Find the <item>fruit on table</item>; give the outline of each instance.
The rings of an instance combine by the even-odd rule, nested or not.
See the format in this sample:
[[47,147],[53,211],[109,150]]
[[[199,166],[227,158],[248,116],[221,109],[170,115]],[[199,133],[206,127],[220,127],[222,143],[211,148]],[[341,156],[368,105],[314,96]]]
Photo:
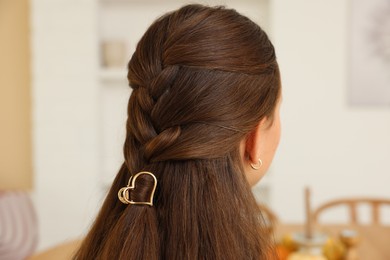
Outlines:
[[323,254],[330,260],[342,260],[346,252],[346,248],[345,247],[341,241],[335,239],[329,238],[323,247]]
[[307,253],[295,252],[288,256],[287,260],[326,260],[328,259],[321,255],[315,255]]
[[287,260],[288,257],[291,252],[290,250],[282,245],[277,245],[276,248],[277,257],[279,257],[276,259],[281,260]]
[[294,240],[292,236],[292,234],[287,234],[283,236],[281,240],[281,245],[288,249],[291,252],[296,251],[299,247],[297,243]]

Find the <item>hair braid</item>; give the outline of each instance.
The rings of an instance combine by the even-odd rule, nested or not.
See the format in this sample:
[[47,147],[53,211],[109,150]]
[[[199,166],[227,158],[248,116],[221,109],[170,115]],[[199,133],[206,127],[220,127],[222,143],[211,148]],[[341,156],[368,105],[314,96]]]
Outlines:
[[175,126],[167,129],[166,126],[159,124],[158,118],[151,116],[157,112],[156,108],[164,106],[164,97],[169,98],[170,88],[174,80],[179,69],[179,66],[167,66],[153,79],[150,81],[148,86],[135,88],[129,102],[129,111],[130,111],[127,123],[128,134],[127,139],[131,138],[135,138],[139,144],[138,148],[142,153],[146,163],[150,161],[155,153],[162,153],[166,147],[171,146],[180,134],[180,126]]

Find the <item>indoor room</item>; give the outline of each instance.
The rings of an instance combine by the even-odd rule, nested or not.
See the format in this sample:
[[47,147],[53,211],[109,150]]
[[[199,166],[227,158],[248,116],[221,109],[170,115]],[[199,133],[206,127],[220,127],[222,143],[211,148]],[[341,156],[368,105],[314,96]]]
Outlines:
[[[271,231],[277,259],[303,259],[302,254],[316,255],[320,259],[370,259],[383,260],[390,259],[390,249],[387,244],[390,237],[390,2],[386,0],[327,0],[198,0],[0,0],[0,111],[1,117],[0,144],[0,259],[71,259],[90,230],[117,174],[125,164],[127,132],[131,130],[129,97],[138,86],[129,87],[128,76],[129,62],[141,38],[153,22],[162,15],[188,4],[198,3],[209,6],[223,6],[234,9],[260,26],[274,46],[280,77],[280,111],[281,133],[279,145],[266,174],[251,190],[261,211],[264,226]],[[208,122],[207,129],[237,134],[231,125],[216,127]],[[252,169],[269,167],[261,152],[258,165],[251,165]],[[157,174],[157,193],[159,197],[160,181]],[[130,189],[131,178],[122,185]],[[181,126],[182,134],[192,126]],[[206,209],[210,199],[204,198],[203,204]],[[153,206],[159,210],[157,198]],[[241,54],[238,44],[236,56]]]

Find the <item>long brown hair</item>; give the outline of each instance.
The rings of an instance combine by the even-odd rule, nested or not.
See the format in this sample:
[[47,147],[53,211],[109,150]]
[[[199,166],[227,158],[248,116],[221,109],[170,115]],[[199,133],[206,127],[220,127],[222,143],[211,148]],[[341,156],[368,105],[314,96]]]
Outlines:
[[[234,10],[218,7],[208,7],[200,5],[187,5],[156,20],[149,28],[140,41],[128,65],[128,81],[133,90],[128,105],[127,135],[124,147],[124,162],[115,179],[99,214],[96,220],[76,255],[75,259],[138,259],[266,259],[271,242],[264,230],[261,217],[243,170],[239,148],[240,144],[264,117],[272,117],[280,92],[280,78],[273,45],[260,27]],[[117,191],[126,185],[130,177],[145,170],[153,173],[159,179],[153,207],[142,205],[125,205],[118,200]],[[146,200],[153,185],[152,179],[142,175],[142,182],[137,183],[137,190],[129,195],[136,201]]]

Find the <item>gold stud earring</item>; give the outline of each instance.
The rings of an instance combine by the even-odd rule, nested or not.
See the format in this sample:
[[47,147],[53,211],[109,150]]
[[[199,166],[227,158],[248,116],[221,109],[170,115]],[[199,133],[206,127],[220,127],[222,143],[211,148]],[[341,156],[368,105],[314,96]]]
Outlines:
[[262,167],[263,163],[261,159],[259,157],[258,162],[257,164],[250,163],[251,168],[255,170],[258,170]]

